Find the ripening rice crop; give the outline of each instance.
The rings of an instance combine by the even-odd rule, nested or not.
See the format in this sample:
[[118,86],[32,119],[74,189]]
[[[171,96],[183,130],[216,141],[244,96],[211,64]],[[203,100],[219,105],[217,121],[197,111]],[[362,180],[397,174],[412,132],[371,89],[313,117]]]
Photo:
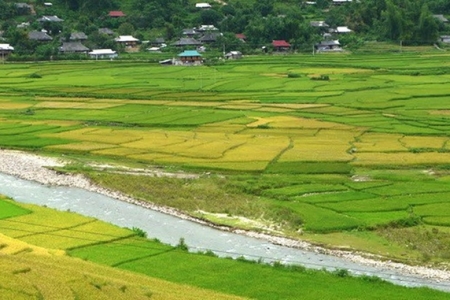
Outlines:
[[81,151],[89,151],[102,149],[115,147],[114,145],[101,143],[89,142],[78,142],[80,143],[76,143],[57,145],[52,145],[47,147],[47,148],[52,149],[64,150]]
[[263,125],[267,125],[274,128],[315,128],[319,129],[324,128],[347,129],[350,129],[351,127],[344,125],[336,123],[321,121],[313,119],[300,118],[287,116],[280,116],[276,117],[270,117],[260,118],[256,121],[247,125],[249,127],[257,127]]
[[103,129],[89,128],[81,128],[83,129],[78,129],[59,133],[51,135],[53,137],[57,137],[71,140],[75,140],[103,144],[111,144],[116,145],[129,142],[140,139],[142,135],[141,131],[130,130],[120,130],[101,128]]
[[164,147],[168,145],[181,143],[194,137],[194,133],[187,131],[169,131],[155,130],[151,130],[141,134],[141,139],[139,140],[127,143],[123,143],[122,146],[132,148],[153,150],[155,151],[164,149]]
[[279,155],[282,151],[288,147],[290,142],[288,138],[284,137],[270,136],[247,136],[246,143],[239,146],[231,149],[225,152],[222,161],[267,161],[267,162],[272,160]]
[[33,104],[29,103],[12,102],[6,101],[0,101],[0,110],[10,110],[21,109],[25,109],[33,106]]
[[393,153],[374,153],[356,153],[353,155],[357,158],[352,163],[356,165],[405,165],[428,164],[447,164],[450,160],[450,153],[411,153],[407,152]]
[[293,147],[284,152],[279,159],[280,162],[291,161],[349,161],[354,158],[347,152],[350,147],[349,141],[345,138],[331,141],[318,136],[313,137],[295,138],[293,140]]
[[400,139],[401,144],[402,143],[408,148],[434,148],[438,149],[442,148],[449,139],[448,137],[436,137],[416,136],[406,136]]
[[402,151],[407,151],[407,147],[406,149],[399,140],[404,136],[396,134],[372,133],[365,133],[359,137],[359,141],[354,143],[354,145],[358,152],[379,152]]

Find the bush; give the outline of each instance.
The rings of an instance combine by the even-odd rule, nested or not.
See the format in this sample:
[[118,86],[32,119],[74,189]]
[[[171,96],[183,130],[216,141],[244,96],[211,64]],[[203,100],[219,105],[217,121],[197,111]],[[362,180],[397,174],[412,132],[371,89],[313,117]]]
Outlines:
[[288,73],[287,76],[289,78],[297,78],[301,77],[301,75],[297,73]]
[[183,251],[187,251],[189,250],[187,244],[185,242],[184,238],[180,238],[179,242],[176,246],[176,248]]
[[34,73],[30,74],[26,77],[29,78],[41,78],[43,77],[39,74],[37,73]]
[[139,228],[135,227],[133,227],[132,230],[137,236],[145,238],[147,237],[147,233],[143,230]]

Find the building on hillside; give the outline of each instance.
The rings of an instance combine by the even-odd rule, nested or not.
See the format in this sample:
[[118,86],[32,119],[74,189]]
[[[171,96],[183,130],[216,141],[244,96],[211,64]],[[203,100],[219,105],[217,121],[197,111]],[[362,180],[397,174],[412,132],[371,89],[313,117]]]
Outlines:
[[54,39],[45,32],[39,31],[32,31],[28,33],[28,37],[30,40],[43,41],[41,42],[50,41]]
[[29,4],[25,3],[16,3],[14,4],[16,8],[18,13],[22,15],[30,14],[32,10],[32,8]]
[[199,41],[203,43],[211,43],[216,42],[219,37],[223,36],[223,34],[218,32],[206,32],[203,36],[199,38]]
[[291,45],[287,42],[284,40],[273,40],[272,42],[272,46],[273,46],[275,51],[280,52],[285,52],[289,50],[290,50]]
[[208,3],[196,3],[195,7],[197,8],[204,9],[209,9],[213,7]]
[[220,30],[213,25],[202,25],[196,30],[199,32],[206,32],[217,31]]
[[194,50],[186,50],[179,54],[178,53],[179,60],[184,64],[192,64],[196,65],[198,64],[202,64],[202,56],[198,51]]
[[245,42],[247,37],[243,34],[242,33],[238,33],[234,35],[236,36],[235,37],[240,40],[240,41]]
[[125,36],[120,36],[116,38],[115,37],[115,42],[119,43],[126,46],[127,47],[134,47],[138,44],[140,40],[130,35],[123,35]]
[[108,14],[109,17],[116,18],[124,17],[127,15],[121,11],[110,11]]
[[449,21],[444,15],[440,14],[436,14],[434,15],[433,16],[433,17],[441,22],[446,23],[450,22]]
[[113,59],[118,57],[118,56],[117,52],[112,50],[113,49],[95,49],[88,53],[90,57],[97,60],[100,59]]
[[75,33],[71,33],[70,38],[71,41],[84,41],[88,39],[87,35],[83,32],[73,32]]
[[324,21],[310,21],[310,26],[320,28],[327,28],[330,26]]
[[317,44],[315,44],[315,50],[318,52],[341,51],[342,51],[341,45],[339,42],[339,40],[324,40]]
[[198,33],[196,29],[197,28],[187,28],[182,30],[182,35],[186,37],[193,37],[197,35]]
[[239,51],[231,51],[227,53],[226,52],[225,57],[227,59],[241,59],[242,57],[242,53]]
[[88,48],[81,44],[81,42],[77,41],[72,41],[70,42],[63,42],[62,46],[59,49],[60,52],[64,54],[86,54],[89,52],[89,48]]
[[14,51],[14,47],[10,46],[10,44],[0,44],[0,56],[3,61],[7,56],[8,56]]
[[334,29],[332,29],[332,32],[339,34],[343,34],[350,33],[353,31],[346,26],[339,26]]
[[353,1],[351,0],[334,0],[332,1],[333,5],[338,5],[336,6],[342,5],[347,3],[351,3]]
[[99,28],[98,31],[99,34],[109,35],[110,36],[114,35],[114,31],[108,28]]
[[450,43],[450,35],[441,35],[439,39],[440,42],[445,43]]
[[180,47],[197,46],[199,46],[203,44],[199,41],[193,38],[180,38],[180,39],[173,43],[172,44],[173,46]]
[[42,23],[45,22],[63,22],[64,20],[60,18],[55,15],[53,16],[44,16],[36,20]]

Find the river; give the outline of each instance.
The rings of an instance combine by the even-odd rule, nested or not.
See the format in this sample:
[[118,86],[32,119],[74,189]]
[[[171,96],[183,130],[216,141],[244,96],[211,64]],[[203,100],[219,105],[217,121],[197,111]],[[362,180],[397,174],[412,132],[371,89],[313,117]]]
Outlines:
[[86,216],[90,216],[123,227],[137,227],[147,232],[150,238],[156,238],[164,243],[176,245],[182,237],[191,251],[200,251],[211,250],[220,256],[227,256],[236,257],[243,256],[249,259],[261,259],[267,262],[277,261],[289,264],[298,264],[309,268],[333,270],[338,269],[346,269],[355,275],[363,275],[376,276],[396,284],[412,287],[425,286],[445,291],[450,292],[450,282],[422,277],[397,270],[360,264],[343,258],[297,249],[272,244],[267,241],[220,230],[145,208],[96,193],[77,188],[60,186],[48,186],[0,173],[0,194],[8,196],[19,202],[43,205],[60,210],[69,210]]

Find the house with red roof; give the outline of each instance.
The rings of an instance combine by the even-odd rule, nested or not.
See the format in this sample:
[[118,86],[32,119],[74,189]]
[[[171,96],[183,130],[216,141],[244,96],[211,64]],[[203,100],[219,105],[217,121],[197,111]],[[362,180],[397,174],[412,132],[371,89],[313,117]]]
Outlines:
[[121,11],[110,11],[108,15],[109,15],[109,17],[117,18],[121,17],[125,17],[126,15]]
[[236,35],[235,33],[235,37],[243,42],[245,42],[246,38],[246,37],[245,35],[241,33],[237,33]]
[[273,48],[274,46],[275,51],[288,51],[290,49],[291,45],[287,42],[284,40],[273,40],[272,43]]

